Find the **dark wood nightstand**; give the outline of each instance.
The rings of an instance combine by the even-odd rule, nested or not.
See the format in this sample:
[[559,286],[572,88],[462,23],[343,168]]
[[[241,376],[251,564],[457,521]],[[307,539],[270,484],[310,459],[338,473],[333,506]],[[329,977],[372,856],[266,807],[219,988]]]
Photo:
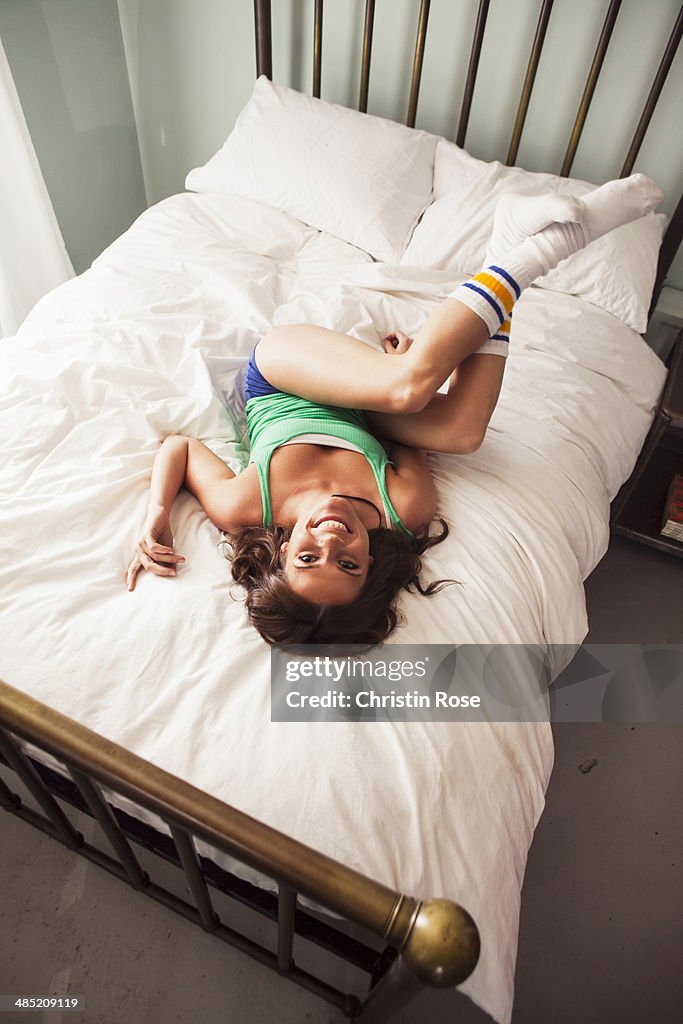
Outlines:
[[675,473],[683,474],[683,332],[681,330],[673,347],[668,376],[657,413],[631,477],[622,487],[612,505],[611,525],[613,532],[647,544],[664,551],[683,557],[683,543],[660,534],[668,489]]

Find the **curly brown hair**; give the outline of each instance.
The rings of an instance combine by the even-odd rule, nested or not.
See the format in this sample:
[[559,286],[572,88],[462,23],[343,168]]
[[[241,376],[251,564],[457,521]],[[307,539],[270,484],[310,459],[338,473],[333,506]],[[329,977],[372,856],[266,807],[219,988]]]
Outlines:
[[283,527],[244,527],[234,531],[225,543],[232,549],[226,556],[231,562],[233,580],[247,588],[246,604],[250,621],[267,643],[278,645],[318,644],[380,644],[403,619],[396,605],[399,591],[414,589],[424,595],[432,595],[455,580],[436,580],[425,586],[421,583],[422,556],[427,549],[445,540],[449,532],[446,522],[437,516],[442,531],[431,535],[427,526],[412,539],[396,531],[380,528],[369,531],[370,553],[374,559],[362,590],[357,598],[349,605],[327,607],[305,600],[291,589],[284,574],[280,546],[290,538],[291,530]]

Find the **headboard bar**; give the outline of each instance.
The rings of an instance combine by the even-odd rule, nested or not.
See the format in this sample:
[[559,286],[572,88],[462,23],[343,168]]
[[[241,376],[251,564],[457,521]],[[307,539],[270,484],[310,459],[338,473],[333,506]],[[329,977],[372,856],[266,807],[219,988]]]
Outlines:
[[456,144],[464,148],[464,144],[471,107],[477,73],[487,19],[490,0],[480,0],[470,56],[466,81],[456,139]]
[[322,44],[323,4],[323,0],[315,0],[314,17],[314,37],[313,60],[314,64],[313,75],[313,97],[321,98],[321,78]]
[[682,5],[654,80],[623,167],[620,176],[624,177],[631,173],[637,155],[648,127],[658,99],[675,55],[683,33],[683,5]]
[[417,108],[424,56],[427,29],[431,0],[421,0],[411,83],[408,111],[405,124],[411,128],[415,126]]
[[362,60],[360,92],[358,108],[360,112],[366,113],[368,100],[370,67],[375,8],[375,0],[366,0],[365,20],[364,25]]
[[271,9],[270,0],[254,0],[254,14],[256,57],[257,78],[263,75],[272,80],[272,42],[271,19]]
[[[560,174],[567,175],[572,165],[622,0],[610,1]],[[667,44],[622,170],[622,177],[631,172],[649,125],[655,107],[683,34],[683,10],[682,6]],[[532,89],[554,0],[543,0],[507,159],[508,164],[516,160]],[[459,147],[464,145],[490,1],[480,0],[456,140]],[[651,310],[654,308],[670,268],[683,239],[683,197],[681,197],[664,237],[661,248]],[[272,78],[271,0],[254,0],[257,74]],[[423,63],[430,0],[421,0],[407,124],[414,127]],[[370,66],[375,8],[375,0],[366,0],[359,110],[367,112]],[[322,0],[316,0],[314,33],[317,71],[314,71],[314,94],[320,96],[320,78],[322,31]]]
[[506,162],[509,165],[514,163],[516,159],[534,82],[549,20],[554,0],[543,0],[526,74]]
[[575,156],[591,102],[602,67],[615,23],[623,0],[611,0],[599,39],[577,114],[575,122],[561,169],[560,174],[565,177],[569,175]]

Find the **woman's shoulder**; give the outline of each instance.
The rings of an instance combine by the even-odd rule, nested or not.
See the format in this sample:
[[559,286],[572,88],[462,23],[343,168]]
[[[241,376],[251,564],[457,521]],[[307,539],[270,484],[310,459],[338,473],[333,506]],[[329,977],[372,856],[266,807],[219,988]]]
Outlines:
[[389,498],[403,525],[413,533],[417,533],[431,522],[436,512],[436,489],[428,464],[426,454],[422,451],[398,444],[390,444],[390,455],[393,466],[387,466],[386,481]]
[[258,476],[255,464],[251,464],[239,474],[239,475],[216,486],[212,492],[210,509],[204,506],[214,524],[227,533],[241,527],[262,525],[263,515],[261,496]]

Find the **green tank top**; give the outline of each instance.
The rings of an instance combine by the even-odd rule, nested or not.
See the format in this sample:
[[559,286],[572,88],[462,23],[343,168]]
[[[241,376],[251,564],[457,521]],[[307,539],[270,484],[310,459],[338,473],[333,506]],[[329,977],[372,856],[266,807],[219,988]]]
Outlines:
[[390,500],[386,483],[386,467],[391,463],[383,447],[367,430],[367,418],[362,411],[315,404],[297,396],[281,392],[276,393],[250,398],[246,405],[246,410],[250,452],[249,462],[255,464],[259,479],[263,510],[263,526],[272,526],[272,510],[269,485],[269,467],[273,452],[283,445],[302,435],[315,434],[330,435],[358,448],[370,463],[390,526],[410,537],[414,536],[402,522]]

